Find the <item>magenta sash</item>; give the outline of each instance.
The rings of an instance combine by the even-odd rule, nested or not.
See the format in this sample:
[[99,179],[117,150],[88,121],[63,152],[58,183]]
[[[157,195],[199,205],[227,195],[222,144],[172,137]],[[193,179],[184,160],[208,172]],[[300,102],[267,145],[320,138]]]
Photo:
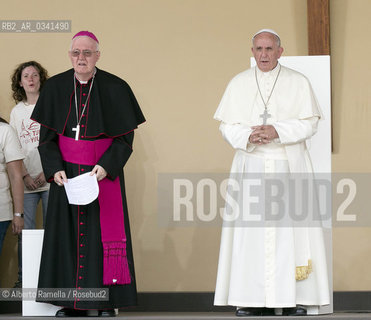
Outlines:
[[[101,235],[103,247],[103,285],[127,284],[131,282],[130,272],[129,270],[126,252],[126,237],[124,225],[124,214],[119,176],[113,181],[107,178],[98,182],[99,186],[99,193],[98,200],[100,208],[100,215]],[[96,165],[98,161],[107,149],[111,146],[113,139],[109,138],[92,141],[82,140],[77,140],[59,135],[59,147],[63,160],[67,162],[83,165]]]

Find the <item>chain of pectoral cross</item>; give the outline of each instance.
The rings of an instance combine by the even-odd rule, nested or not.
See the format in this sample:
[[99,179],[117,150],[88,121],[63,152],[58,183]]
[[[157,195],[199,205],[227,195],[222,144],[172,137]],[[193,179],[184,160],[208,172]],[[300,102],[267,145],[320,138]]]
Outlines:
[[279,76],[281,71],[281,65],[279,65],[279,70],[274,83],[271,91],[268,97],[267,102],[265,102],[262,94],[260,88],[259,83],[257,77],[257,66],[255,69],[255,77],[259,93],[260,93],[260,96],[264,105],[264,113],[259,115],[259,117],[263,119],[263,125],[266,125],[267,121],[267,119],[271,117],[272,115],[268,113],[267,106],[271,97],[277,82]]
[[94,81],[95,77],[96,70],[95,70],[93,75],[89,90],[87,97],[85,101],[85,104],[83,104],[84,107],[81,113],[80,118],[78,116],[77,94],[76,80],[76,76],[74,73],[74,89],[75,103],[76,115],[77,123],[75,128],[72,128],[72,131],[75,131],[75,138],[76,142],[79,138],[80,130],[80,123],[85,110],[90,96]]

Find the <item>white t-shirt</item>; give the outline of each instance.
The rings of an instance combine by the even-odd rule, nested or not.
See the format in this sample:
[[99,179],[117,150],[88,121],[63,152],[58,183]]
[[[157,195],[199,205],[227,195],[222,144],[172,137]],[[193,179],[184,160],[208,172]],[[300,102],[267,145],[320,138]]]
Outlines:
[[10,184],[9,179],[7,173],[7,169],[6,164],[11,161],[20,160],[24,159],[24,155],[22,151],[21,146],[13,129],[6,123],[0,122],[0,221],[7,221],[13,219],[13,207],[11,195],[10,190]]
[[[15,129],[25,155],[24,163],[27,171],[33,179],[34,178],[43,171],[40,156],[37,148],[39,144],[40,124],[35,121],[30,119],[32,113],[34,109],[35,105],[27,105],[23,102],[19,102],[12,110],[10,116],[10,125]],[[49,184],[47,183],[46,185],[35,190],[28,190],[25,186],[25,193],[28,193],[44,191],[49,189]]]

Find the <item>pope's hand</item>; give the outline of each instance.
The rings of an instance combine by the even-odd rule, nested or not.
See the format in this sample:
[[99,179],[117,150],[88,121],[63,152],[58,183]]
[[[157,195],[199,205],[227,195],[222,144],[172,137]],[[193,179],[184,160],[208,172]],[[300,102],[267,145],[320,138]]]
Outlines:
[[270,143],[274,139],[278,138],[278,134],[274,127],[271,125],[261,125],[259,126],[254,126],[252,127],[253,131],[251,134],[249,138],[249,142],[253,144],[261,145],[262,144],[266,144]]

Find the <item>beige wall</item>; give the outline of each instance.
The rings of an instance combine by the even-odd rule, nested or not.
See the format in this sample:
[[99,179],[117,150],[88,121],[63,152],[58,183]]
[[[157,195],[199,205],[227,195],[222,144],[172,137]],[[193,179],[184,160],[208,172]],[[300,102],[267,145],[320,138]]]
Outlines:
[[[370,27],[369,13],[371,12],[371,2],[367,0],[336,0],[331,2],[331,29],[332,71],[332,86],[334,138],[334,151],[332,159],[334,172],[358,172],[369,173],[371,166],[371,141],[369,131],[371,123],[371,113],[370,106],[371,100],[370,83],[368,75],[371,69],[371,59],[364,58],[371,49],[371,45],[367,31]],[[334,246],[334,285],[336,290],[371,290],[371,278],[367,276],[371,259],[371,228],[335,228],[333,232]],[[366,201],[363,206],[363,211],[357,214],[361,215],[370,215],[370,205]]]
[[[17,63],[36,58],[52,75],[70,67],[67,52],[71,36],[82,28],[95,32],[100,40],[102,55],[98,66],[127,80],[134,90],[147,120],[136,132],[134,152],[126,168],[127,192],[133,239],[138,287],[140,291],[214,291],[219,245],[220,229],[216,227],[202,228],[166,228],[158,226],[157,197],[157,179],[159,173],[174,172],[229,172],[233,151],[223,140],[218,131],[218,124],[212,118],[227,83],[232,76],[248,67],[250,58],[250,39],[253,33],[262,27],[271,27],[281,35],[286,55],[307,55],[307,43],[306,0],[132,0],[80,1],[36,0],[27,2],[20,0],[7,0],[0,3],[1,19],[72,19],[72,33],[46,33],[28,34],[0,33],[1,53],[0,70],[0,115],[8,119],[12,105],[9,76]],[[333,167],[335,171],[368,171],[371,156],[369,134],[367,128],[370,124],[368,80],[365,73],[371,68],[371,62],[367,55],[371,45],[366,36],[366,29],[370,28],[369,15],[371,4],[368,0],[333,0],[331,4],[331,36],[333,81],[334,141]],[[334,229],[334,290],[371,290],[371,278],[363,276],[368,268],[371,232],[367,229]],[[2,286],[12,286],[16,276],[15,237],[8,233],[1,258],[0,271]]]

